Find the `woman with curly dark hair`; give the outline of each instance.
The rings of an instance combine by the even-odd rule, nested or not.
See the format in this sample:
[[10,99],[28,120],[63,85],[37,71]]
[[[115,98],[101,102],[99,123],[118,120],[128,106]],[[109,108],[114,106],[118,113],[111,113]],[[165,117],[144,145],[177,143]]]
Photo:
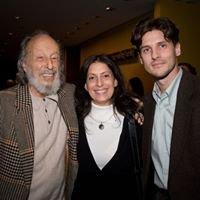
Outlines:
[[75,94],[76,98],[76,109],[79,120],[80,136],[79,134],[78,153],[79,169],[74,188],[72,199],[120,199],[135,199],[137,200],[141,198],[140,165],[138,130],[132,117],[137,111],[137,105],[126,92],[123,78],[119,68],[108,56],[102,55],[96,55],[87,58],[81,67],[79,81]]

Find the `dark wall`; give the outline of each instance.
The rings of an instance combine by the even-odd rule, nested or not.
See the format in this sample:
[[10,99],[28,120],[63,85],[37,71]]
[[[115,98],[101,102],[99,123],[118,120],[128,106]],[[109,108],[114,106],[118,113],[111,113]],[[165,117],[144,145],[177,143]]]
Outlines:
[[78,76],[78,74],[80,66],[80,47],[78,46],[74,47],[66,47],[66,62],[65,60],[66,64],[66,81],[72,83],[76,84]]
[[12,58],[6,57],[1,56],[0,59],[1,66],[0,69],[0,88],[1,90],[9,86],[7,82],[8,78],[9,79],[15,80],[16,78],[17,67],[16,60]]

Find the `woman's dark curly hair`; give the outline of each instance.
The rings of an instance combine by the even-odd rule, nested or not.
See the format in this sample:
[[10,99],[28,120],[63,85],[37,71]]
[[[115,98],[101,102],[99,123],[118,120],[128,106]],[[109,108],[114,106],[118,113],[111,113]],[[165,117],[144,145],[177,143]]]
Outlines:
[[112,60],[112,59],[105,55],[93,55],[85,60],[80,70],[79,79],[76,89],[75,94],[76,107],[78,118],[82,121],[87,116],[91,109],[91,102],[92,100],[88,92],[86,91],[85,86],[88,70],[91,64],[96,62],[105,63],[109,68],[112,72],[115,79],[117,80],[118,84],[115,88],[114,91],[112,98],[113,106],[114,110],[116,108],[118,112],[119,112],[124,115],[128,114],[132,114],[131,115],[135,113],[137,109],[137,105],[136,104],[127,93],[126,91],[124,82],[123,77],[119,68]]

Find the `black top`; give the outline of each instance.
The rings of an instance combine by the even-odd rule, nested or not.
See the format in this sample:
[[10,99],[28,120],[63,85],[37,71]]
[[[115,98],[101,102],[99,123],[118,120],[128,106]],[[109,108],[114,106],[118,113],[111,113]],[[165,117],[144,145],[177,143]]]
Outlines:
[[73,200],[81,199],[85,200],[95,200],[99,199],[103,200],[110,199],[126,199],[124,200],[132,199],[132,200],[136,199],[136,189],[135,176],[133,164],[129,133],[128,132],[128,119],[125,117],[122,131],[119,142],[118,147],[116,152],[108,163],[104,167],[101,171],[96,163],[90,150],[86,136],[84,130],[80,130],[80,133],[78,147],[78,154],[79,168],[76,182],[75,183],[74,189],[72,197]]

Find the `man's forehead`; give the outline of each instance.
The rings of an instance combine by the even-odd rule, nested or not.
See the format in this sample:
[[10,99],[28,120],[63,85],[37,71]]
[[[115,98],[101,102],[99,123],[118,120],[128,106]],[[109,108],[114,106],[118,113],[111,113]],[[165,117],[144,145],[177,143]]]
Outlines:
[[53,38],[48,35],[42,34],[44,35],[38,35],[34,37],[28,42],[27,47],[27,52],[32,52],[30,51],[38,50],[42,48],[46,48],[45,47],[50,50],[54,50],[58,53],[60,52],[59,45]]
[[169,40],[167,40],[164,36],[163,32],[159,30],[151,30],[153,31],[149,31],[144,34],[142,38],[142,45],[150,43],[156,43],[165,42],[169,42]]

